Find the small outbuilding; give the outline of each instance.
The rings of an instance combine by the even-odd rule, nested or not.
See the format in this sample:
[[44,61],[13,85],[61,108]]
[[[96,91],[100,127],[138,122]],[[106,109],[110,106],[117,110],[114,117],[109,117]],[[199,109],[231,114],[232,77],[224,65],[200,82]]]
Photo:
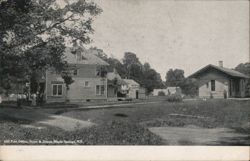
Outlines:
[[204,98],[218,98],[237,97],[245,97],[246,93],[246,83],[248,78],[249,80],[249,77],[244,74],[234,70],[223,67],[223,62],[219,60],[219,66],[212,65],[208,65],[189,76],[189,78],[195,78],[198,82],[199,89],[198,92],[199,97]]
[[129,89],[128,90],[127,96],[130,98],[135,99],[139,99],[139,93],[140,87],[139,83],[138,83],[132,79],[123,79],[123,80],[126,84],[125,88],[124,86],[123,88]]

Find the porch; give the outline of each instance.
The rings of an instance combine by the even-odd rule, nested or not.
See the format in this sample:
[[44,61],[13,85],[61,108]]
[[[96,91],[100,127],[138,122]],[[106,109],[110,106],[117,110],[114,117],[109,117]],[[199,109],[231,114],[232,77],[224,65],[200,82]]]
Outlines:
[[241,78],[233,78],[235,79],[230,79],[229,84],[229,97],[234,98],[240,98],[245,97],[246,87],[246,80]]

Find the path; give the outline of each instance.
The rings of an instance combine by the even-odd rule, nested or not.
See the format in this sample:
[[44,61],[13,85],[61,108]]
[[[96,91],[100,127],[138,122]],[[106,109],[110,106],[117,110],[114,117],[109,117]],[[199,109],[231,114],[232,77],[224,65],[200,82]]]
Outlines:
[[[221,145],[221,141],[227,144],[236,144],[240,142],[244,143],[245,139],[250,136],[246,135],[237,133],[232,129],[226,128],[202,128],[192,125],[188,125],[190,126],[182,127],[155,127],[149,128],[149,130],[157,135],[159,135],[167,143],[171,145]],[[246,141],[245,144],[247,144]]]
[[26,109],[28,108],[23,109],[7,108],[2,108],[0,112],[0,118],[14,122],[15,122],[19,123],[22,127],[31,128],[35,128],[39,129],[46,128],[46,125],[52,126],[64,129],[64,130],[69,131],[75,130],[77,129],[89,127],[95,125],[95,124],[89,121],[85,121],[64,116],[51,114],[41,111],[43,110],[31,109]]
[[72,118],[64,116],[53,115],[49,117],[52,119],[49,119],[41,121],[36,122],[36,123],[41,124],[43,124],[58,127],[63,129],[67,131],[72,131],[83,128],[90,127],[94,125],[96,125],[95,124],[89,121],[84,121],[77,119]]
[[156,102],[144,102],[132,103],[128,103],[114,104],[100,105],[83,106],[82,107],[74,108],[77,109],[95,109],[102,108],[117,107],[128,106],[135,105],[146,104],[150,104],[159,103],[159,101],[154,101]]

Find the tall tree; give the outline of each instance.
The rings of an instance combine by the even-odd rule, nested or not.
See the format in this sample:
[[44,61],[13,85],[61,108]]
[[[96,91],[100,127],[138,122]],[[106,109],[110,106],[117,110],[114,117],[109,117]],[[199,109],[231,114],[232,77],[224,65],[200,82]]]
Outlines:
[[250,63],[249,62],[247,63],[241,63],[235,67],[235,70],[240,72],[250,77]]
[[164,86],[163,85],[160,74],[155,71],[155,70],[151,68],[150,64],[146,62],[142,66],[142,64],[136,54],[131,52],[126,52],[123,59],[122,63],[118,60],[114,58],[110,57],[107,56],[103,51],[103,50],[95,48],[91,48],[97,51],[96,55],[103,59],[104,60],[109,63],[110,67],[109,65],[110,70],[108,71],[113,71],[114,67],[116,69],[119,74],[122,78],[127,78],[132,79],[136,81],[143,87],[145,87],[148,93],[152,92],[154,88],[161,88]]
[[134,80],[139,81],[142,76],[141,77],[142,73],[142,65],[135,53],[129,52],[125,52],[123,60],[123,64],[127,72],[126,71],[126,76],[127,78],[136,79]]
[[162,88],[163,86],[161,78],[159,73],[157,73],[154,69],[148,68],[149,69],[145,69],[145,71],[143,73],[143,80],[142,80],[144,85],[147,90],[148,93],[152,92],[155,88]]
[[123,65],[124,63],[125,67],[129,67],[127,66],[138,64],[136,65],[141,65],[141,64],[138,57],[137,57],[135,53],[131,52],[125,52],[123,60]]
[[184,76],[184,71],[181,69],[170,69],[167,73],[165,79],[166,77],[166,85],[169,86],[178,86],[180,82],[182,82],[183,81],[185,77]]
[[198,93],[198,84],[196,80],[195,79],[185,78],[184,75],[184,70],[180,69],[170,69],[167,73],[165,79],[166,77],[166,85],[169,86],[178,86],[182,89],[182,93],[186,95],[188,95],[192,97],[196,96]]
[[185,78],[184,80],[179,83],[180,88],[182,89],[182,93],[189,96],[194,97],[198,95],[198,83],[196,79]]
[[57,71],[66,70],[67,64],[64,60],[64,56],[63,54],[65,46],[65,42],[70,43],[85,44],[90,42],[89,34],[93,33],[92,25],[93,17],[101,12],[101,10],[95,3],[83,0],[69,1],[63,1],[65,4],[60,3],[56,0],[8,0],[0,2],[0,64],[0,72],[1,78],[0,83],[0,87],[4,89],[11,89],[12,84],[16,84],[16,80],[24,81],[28,80],[38,75],[36,74],[49,68],[53,68]]
[[114,69],[116,69],[119,74],[122,78],[125,78],[126,76],[126,70],[123,64],[117,59],[111,57],[107,57],[109,56],[101,49],[95,48],[97,47],[93,47],[89,49],[92,50],[95,55],[96,55],[105,61],[109,64],[108,68],[108,72],[113,72]]

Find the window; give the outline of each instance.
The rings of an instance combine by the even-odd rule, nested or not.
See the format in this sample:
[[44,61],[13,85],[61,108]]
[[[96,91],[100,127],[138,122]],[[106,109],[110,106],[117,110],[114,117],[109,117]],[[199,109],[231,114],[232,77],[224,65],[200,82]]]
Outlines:
[[215,80],[211,80],[211,91],[215,91]]
[[101,95],[104,95],[104,91],[105,91],[104,85],[102,85],[101,88]]
[[85,81],[84,83],[84,87],[89,87],[89,81]]
[[99,91],[100,93],[100,86],[98,85],[96,85],[96,95],[100,95]]
[[100,72],[97,68],[96,70],[96,74],[95,72],[96,76],[100,76]]
[[76,69],[74,70],[73,71],[73,75],[76,76],[78,75],[78,70]]
[[106,69],[102,67],[98,68],[96,68],[96,76],[101,77],[106,77],[107,73],[107,69]]
[[62,94],[62,84],[53,84],[52,86],[52,90],[53,94],[52,92],[53,96],[61,96]]
[[96,85],[96,95],[104,95],[105,90],[105,86],[103,85]]
[[80,53],[82,52],[78,52],[77,51],[76,56],[77,61],[86,60],[88,59]]

